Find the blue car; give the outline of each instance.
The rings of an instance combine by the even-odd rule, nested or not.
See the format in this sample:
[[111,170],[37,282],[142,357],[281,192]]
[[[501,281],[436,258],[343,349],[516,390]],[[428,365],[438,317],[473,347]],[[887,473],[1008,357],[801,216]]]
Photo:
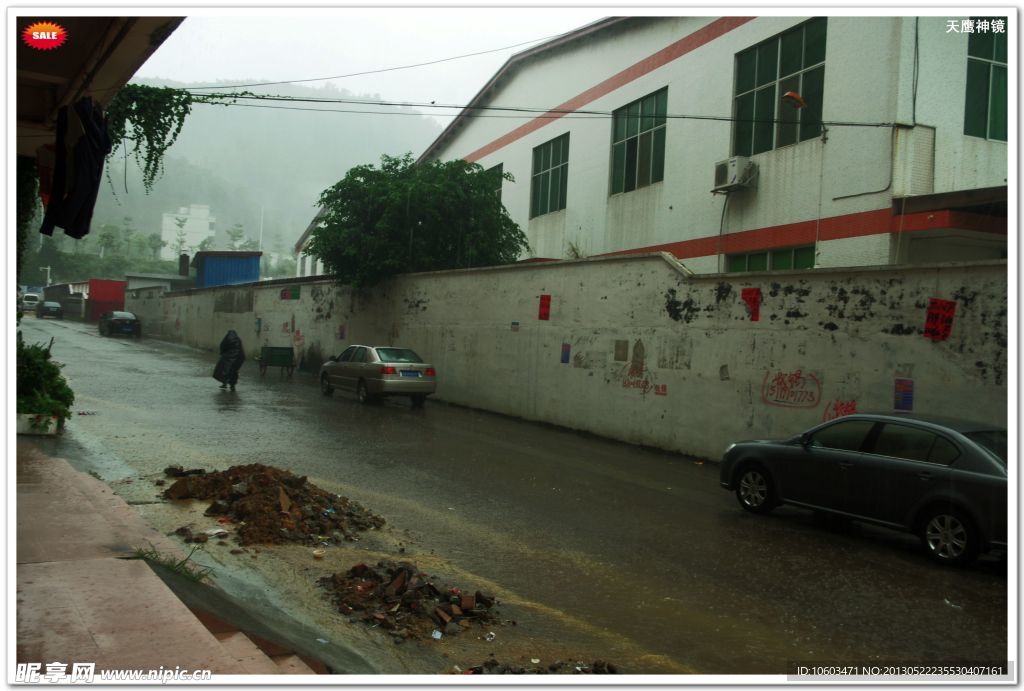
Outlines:
[[1005,549],[1008,535],[1007,432],[998,426],[957,419],[915,415],[852,414],[820,425],[784,440],[743,441],[728,446],[720,467],[720,486],[735,493],[740,506],[754,513],[765,513],[782,504],[831,513],[916,534],[932,559],[944,564],[961,565],[994,548]]

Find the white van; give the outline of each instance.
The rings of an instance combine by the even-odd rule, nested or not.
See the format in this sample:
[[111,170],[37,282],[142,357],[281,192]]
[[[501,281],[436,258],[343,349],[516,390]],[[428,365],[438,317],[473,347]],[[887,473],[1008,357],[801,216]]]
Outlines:
[[24,311],[33,311],[40,302],[40,295],[32,293],[28,293],[22,296],[22,302],[21,306]]

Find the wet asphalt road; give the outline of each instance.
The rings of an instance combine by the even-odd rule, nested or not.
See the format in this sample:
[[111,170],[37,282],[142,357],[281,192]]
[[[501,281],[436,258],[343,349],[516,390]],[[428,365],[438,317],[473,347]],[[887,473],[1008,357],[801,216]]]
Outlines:
[[783,507],[765,518],[748,514],[718,485],[717,464],[601,440],[558,429],[429,401],[423,410],[412,409],[404,399],[366,408],[344,393],[325,399],[308,373],[284,379],[273,368],[262,379],[252,360],[243,367],[237,393],[222,391],[211,377],[215,354],[158,341],[100,338],[93,325],[39,319],[24,317],[21,330],[30,343],[57,338],[53,349],[76,393],[75,415],[51,451],[108,480],[155,473],[171,463],[214,470],[257,461],[344,488],[344,493],[414,535],[424,549],[586,626],[621,636],[654,657],[706,674],[783,674],[788,662],[809,661],[827,664],[893,662],[934,664],[1007,660],[1007,573],[1005,560],[989,556],[963,571],[943,569],[924,559],[914,539],[881,529],[822,520],[809,512]]

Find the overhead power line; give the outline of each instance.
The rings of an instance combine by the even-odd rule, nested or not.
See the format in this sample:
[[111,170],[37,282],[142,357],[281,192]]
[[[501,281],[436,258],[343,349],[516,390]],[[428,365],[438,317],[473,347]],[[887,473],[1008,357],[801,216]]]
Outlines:
[[347,78],[416,68],[508,50],[530,44],[557,38],[566,34],[559,34],[531,40],[499,48],[492,49],[408,65],[377,69],[325,77],[263,82],[232,85],[219,85],[196,87],[187,87],[190,90],[243,88],[274,85],[303,83]]
[[[239,100],[304,103],[338,104],[368,106],[456,110],[460,113],[445,113],[446,117],[460,114],[464,117],[498,117],[481,113],[489,111],[520,113],[522,117],[546,117],[555,118],[577,116],[588,116],[592,118],[609,118],[614,115],[614,111],[511,106],[441,104],[434,103],[393,101],[343,98],[297,97],[287,96],[225,93],[221,94],[200,94],[203,99],[217,99],[216,105],[242,106],[247,104],[230,102]],[[696,115],[684,114],[665,114],[666,119],[702,120],[730,122],[776,123],[781,122],[795,123],[795,120],[777,119],[739,118],[731,116]],[[823,121],[825,127],[892,127],[896,123],[884,122]],[[336,110],[335,112],[359,112],[372,113],[375,111],[356,111]],[[304,108],[303,110],[318,110],[333,112],[328,109]],[[384,111],[375,114],[389,114]],[[289,109],[284,106],[277,109]]]

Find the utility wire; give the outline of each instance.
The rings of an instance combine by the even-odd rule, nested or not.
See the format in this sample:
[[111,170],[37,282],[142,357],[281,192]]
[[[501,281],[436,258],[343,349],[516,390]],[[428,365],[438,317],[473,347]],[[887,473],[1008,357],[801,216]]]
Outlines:
[[[202,98],[207,99],[253,100],[260,101],[306,103],[339,104],[386,107],[451,109],[460,110],[465,117],[495,117],[467,111],[490,111],[522,113],[524,117],[544,116],[553,118],[573,116],[614,117],[614,111],[506,106],[486,106],[387,101],[370,101],[362,99],[298,97],[247,94],[201,94]],[[684,114],[665,114],[666,119],[704,120],[730,122],[776,123],[780,122],[797,123],[793,119],[741,118],[730,116],[694,115]],[[882,122],[822,121],[824,126],[871,127],[893,127],[894,123]],[[243,105],[239,103],[224,102],[213,104],[222,106]],[[338,112],[365,112],[369,113],[374,111],[349,111],[339,110]],[[327,109],[301,109],[305,110],[329,110]]]
[[219,85],[196,87],[188,87],[187,90],[219,89],[242,88],[286,84],[293,84],[338,79],[397,71],[433,65],[456,60],[499,52],[538,42],[551,40],[565,35],[564,33],[522,42],[508,46],[434,60],[416,64],[392,67],[326,77],[277,81],[232,85]]

